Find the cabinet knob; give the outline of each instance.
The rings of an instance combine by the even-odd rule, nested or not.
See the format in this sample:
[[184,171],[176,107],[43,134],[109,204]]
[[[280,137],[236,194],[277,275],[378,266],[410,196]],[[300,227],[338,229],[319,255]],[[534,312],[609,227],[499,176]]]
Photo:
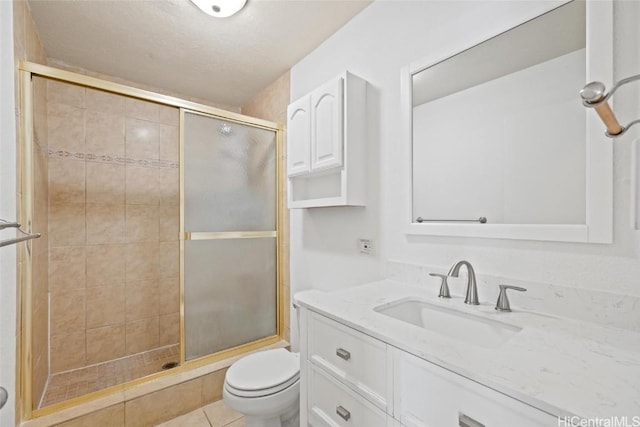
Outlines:
[[336,409],[336,414],[346,421],[350,421],[349,420],[351,416],[350,413],[347,409],[340,405]]
[[339,347],[336,351],[336,355],[346,361],[348,361],[350,358],[350,352],[344,349],[340,348]]

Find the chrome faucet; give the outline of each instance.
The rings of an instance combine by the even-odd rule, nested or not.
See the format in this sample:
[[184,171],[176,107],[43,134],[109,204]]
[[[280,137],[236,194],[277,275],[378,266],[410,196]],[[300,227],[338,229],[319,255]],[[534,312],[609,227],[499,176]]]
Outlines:
[[446,276],[459,277],[459,271],[462,266],[466,266],[468,277],[466,294],[464,303],[472,305],[479,305],[477,290],[476,279],[475,272],[471,264],[467,261],[462,261],[456,262],[452,267]]

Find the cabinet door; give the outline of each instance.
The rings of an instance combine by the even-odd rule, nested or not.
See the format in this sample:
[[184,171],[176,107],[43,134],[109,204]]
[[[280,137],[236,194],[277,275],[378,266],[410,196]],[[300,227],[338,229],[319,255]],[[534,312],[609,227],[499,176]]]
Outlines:
[[496,427],[547,427],[557,425],[558,419],[526,404],[411,355],[398,351],[394,355],[397,380],[395,387],[396,399],[396,416],[406,427],[447,427],[451,426]]
[[287,154],[288,176],[293,176],[309,172],[310,168],[311,125],[310,96],[306,96],[289,105],[287,111],[288,122],[287,125]]
[[312,134],[311,139],[311,170],[327,169],[342,166],[343,156],[343,77],[335,79],[320,87],[311,93],[312,122],[311,127]]

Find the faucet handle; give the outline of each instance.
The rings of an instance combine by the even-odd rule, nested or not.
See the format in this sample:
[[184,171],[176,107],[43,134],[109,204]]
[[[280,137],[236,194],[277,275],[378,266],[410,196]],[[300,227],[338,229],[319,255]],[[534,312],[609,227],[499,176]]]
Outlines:
[[435,277],[439,277],[441,280],[441,284],[438,296],[440,298],[451,298],[448,283],[447,281],[448,275],[442,274],[433,273],[429,273],[429,275]]
[[511,312],[510,303],[507,294],[507,289],[512,289],[518,291],[524,292],[528,289],[522,287],[507,285],[499,285],[500,290],[496,305],[495,310],[500,311],[507,312]]

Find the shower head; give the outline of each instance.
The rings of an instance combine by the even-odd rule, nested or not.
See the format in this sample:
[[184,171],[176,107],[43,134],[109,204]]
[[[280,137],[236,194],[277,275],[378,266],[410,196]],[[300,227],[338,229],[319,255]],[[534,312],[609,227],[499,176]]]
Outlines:
[[233,131],[232,127],[228,124],[227,123],[223,123],[219,126],[218,131],[218,133],[223,136],[229,136],[231,135]]

